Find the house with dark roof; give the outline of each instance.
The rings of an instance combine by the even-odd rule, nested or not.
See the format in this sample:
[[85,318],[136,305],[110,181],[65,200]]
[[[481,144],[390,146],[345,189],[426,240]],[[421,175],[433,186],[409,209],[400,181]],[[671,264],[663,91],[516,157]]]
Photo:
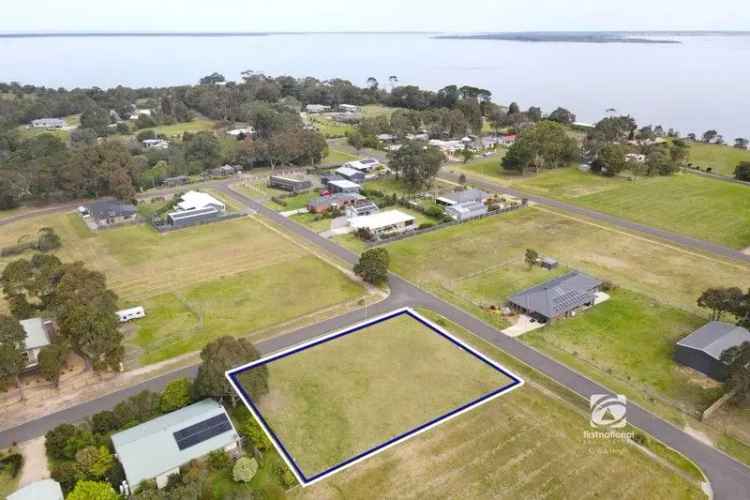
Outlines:
[[339,167],[341,168],[336,169],[335,173],[342,178],[353,182],[361,184],[365,179],[365,174],[358,170],[345,166]]
[[367,201],[365,197],[357,193],[334,193],[334,194],[319,197],[312,200],[308,203],[307,208],[309,212],[318,214],[323,213],[332,208],[338,208],[343,209],[358,202],[358,201],[363,200]]
[[562,276],[525,290],[510,297],[509,304],[512,308],[539,320],[546,322],[563,317],[573,316],[577,310],[594,305],[597,295],[602,284],[600,280],[578,271],[572,271]]
[[279,176],[270,176],[269,181],[269,187],[293,193],[300,193],[308,190],[312,188],[312,182],[308,180],[300,178]]
[[725,380],[728,374],[728,365],[721,361],[721,354],[730,348],[739,346],[746,342],[750,342],[750,333],[747,329],[732,324],[716,321],[712,321],[677,342],[674,353],[674,358],[677,362],[700,372],[716,380],[721,381]]
[[117,458],[122,465],[128,483],[132,492],[142,481],[154,479],[159,489],[166,486],[170,476],[178,474],[181,466],[188,463],[192,460],[204,457],[213,451],[222,450],[229,453],[240,452],[240,437],[223,406],[211,399],[207,399],[114,434],[111,437]]
[[90,204],[79,207],[78,211],[86,221],[90,223],[89,225],[95,229],[115,225],[135,222],[137,213],[136,208],[133,204],[116,200],[100,200]]

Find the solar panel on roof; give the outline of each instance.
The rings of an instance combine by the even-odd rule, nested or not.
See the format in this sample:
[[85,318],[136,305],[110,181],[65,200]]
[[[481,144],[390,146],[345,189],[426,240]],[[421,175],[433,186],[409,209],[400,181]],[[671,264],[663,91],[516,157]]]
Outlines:
[[183,450],[196,445],[232,429],[230,422],[225,414],[219,414],[204,421],[190,426],[173,433],[176,442],[179,449]]

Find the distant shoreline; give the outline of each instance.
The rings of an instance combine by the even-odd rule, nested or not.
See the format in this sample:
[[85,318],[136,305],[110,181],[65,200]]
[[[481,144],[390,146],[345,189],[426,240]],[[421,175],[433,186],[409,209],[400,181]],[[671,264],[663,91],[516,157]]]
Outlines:
[[353,35],[359,34],[366,35],[370,34],[397,35],[434,35],[440,33],[436,31],[429,32],[413,31],[394,32],[390,31],[355,32],[338,31],[334,32],[82,32],[38,33],[0,33],[0,38],[59,38],[92,37],[260,37],[280,35]]
[[[443,35],[435,36],[434,39],[459,40],[485,40],[539,43],[575,43],[608,44],[618,43],[623,44],[679,44],[683,42],[676,40],[645,38],[637,37],[624,33],[568,33],[537,32],[533,33],[498,33],[455,35]],[[639,33],[643,36],[649,33]]]

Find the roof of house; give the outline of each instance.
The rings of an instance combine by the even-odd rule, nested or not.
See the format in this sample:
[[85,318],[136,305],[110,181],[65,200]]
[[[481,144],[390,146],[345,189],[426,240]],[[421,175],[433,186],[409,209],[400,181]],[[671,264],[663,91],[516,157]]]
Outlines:
[[322,196],[309,201],[308,206],[315,208],[322,206],[329,206],[338,203],[345,203],[353,201],[365,199],[363,196],[357,193],[335,193],[328,196]]
[[186,210],[181,210],[168,213],[167,215],[172,221],[176,221],[188,219],[207,215],[218,214],[220,210],[215,207],[211,206]]
[[49,345],[51,342],[48,331],[45,327],[44,320],[40,318],[30,318],[32,319],[21,320],[20,323],[26,333],[25,344],[25,349],[30,350],[40,348]]
[[136,207],[130,203],[114,200],[100,200],[84,206],[88,213],[96,219],[106,219],[112,217],[131,216],[136,213]]
[[714,358],[720,360],[721,354],[729,348],[738,346],[745,342],[750,342],[750,332],[745,328],[731,324],[717,321],[712,321],[677,342],[678,345],[702,351]]
[[593,300],[593,289],[601,285],[601,281],[584,273],[577,271],[572,271],[564,275],[525,290],[510,297],[508,301],[528,311],[537,313],[548,318],[554,318],[571,311]]
[[335,179],[337,180],[332,180],[327,183],[341,189],[358,188],[362,187],[358,184],[344,179]]
[[279,180],[292,183],[301,183],[310,182],[305,179],[290,177],[288,177],[275,175],[270,177],[271,180]]
[[180,200],[176,205],[178,209],[182,211],[212,207],[224,209],[225,205],[214,197],[207,193],[196,191],[189,191],[181,195]]
[[469,201],[467,202],[459,203],[446,207],[446,210],[460,214],[464,214],[482,210],[486,212],[488,208],[480,201]]
[[416,220],[415,218],[405,213],[398,210],[390,210],[388,211],[380,212],[370,215],[354,217],[350,220],[350,225],[356,229],[365,228],[373,230],[407,222]]
[[338,168],[335,172],[340,175],[343,176],[347,177],[358,176],[362,176],[363,174],[362,172],[353,168],[352,168],[344,166]]
[[363,171],[367,171],[376,167],[381,164],[378,160],[371,158],[367,158],[369,159],[356,160],[345,163],[343,167],[349,167],[356,170]]
[[118,459],[122,464],[129,484],[134,488],[143,480],[154,478],[166,472],[174,469],[192,460],[206,455],[212,451],[221,449],[240,439],[224,408],[214,400],[207,399],[112,435],[112,440]]
[[442,201],[457,204],[476,201],[482,201],[489,197],[489,194],[483,191],[473,188],[465,190],[452,192],[448,194],[442,195],[438,198]]
[[46,479],[33,482],[11,494],[7,496],[7,500],[63,500],[63,493],[60,484],[56,481],[52,479]]

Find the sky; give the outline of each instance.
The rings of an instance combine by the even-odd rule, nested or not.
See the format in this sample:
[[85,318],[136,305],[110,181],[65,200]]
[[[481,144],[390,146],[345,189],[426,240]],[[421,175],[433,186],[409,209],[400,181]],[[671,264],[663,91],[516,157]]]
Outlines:
[[630,0],[626,2],[611,0],[470,0],[460,3],[436,0],[283,0],[270,2],[266,0],[124,0],[37,0],[33,1],[5,0],[0,17],[0,32],[145,31],[430,31],[465,32],[554,30],[750,30],[750,9],[746,8],[747,0],[714,0],[708,3],[695,0]]

